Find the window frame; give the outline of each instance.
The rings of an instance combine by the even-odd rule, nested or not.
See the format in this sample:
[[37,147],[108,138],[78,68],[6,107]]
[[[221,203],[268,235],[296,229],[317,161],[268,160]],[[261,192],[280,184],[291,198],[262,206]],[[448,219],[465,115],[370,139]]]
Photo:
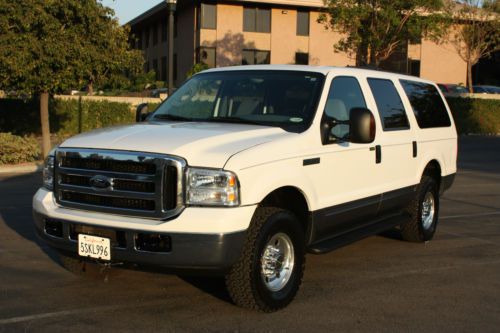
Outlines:
[[[334,80],[341,78],[345,78],[354,79],[357,85],[362,98],[366,108],[368,108],[368,105],[364,90],[361,84],[360,78],[355,76],[349,75],[339,75],[332,78],[328,91],[324,93],[326,93],[326,99],[324,108],[322,111],[321,120],[320,124],[323,124],[327,118],[332,118],[326,114],[326,108],[328,104],[329,97],[331,93],[334,88]],[[328,145],[341,142],[345,142],[346,141],[341,141],[337,139],[329,139],[325,142],[323,142],[323,145]],[[350,113],[350,110],[347,111]]]
[[[272,33],[272,12],[271,8],[267,7],[262,7],[244,6],[243,9],[243,26],[242,28],[243,32],[266,33]],[[267,32],[267,30],[259,30],[259,11],[265,11],[269,12],[269,25],[268,23],[269,28]],[[247,23],[245,12],[249,11],[250,10],[254,12],[254,17],[253,28],[251,28],[247,29],[247,26],[246,21]]]
[[[310,36],[310,11],[301,10],[297,10],[296,27],[296,35],[298,36],[302,36],[306,37]],[[298,14],[307,14],[307,33],[304,34],[299,28],[300,26],[300,19],[301,15]]]
[[[295,55],[295,65],[309,65],[309,53],[303,52],[296,52]],[[298,57],[300,56],[306,56],[307,58],[307,62],[305,64],[301,63],[298,62]]]
[[[214,4],[210,3],[201,3],[199,9],[199,25],[200,29],[216,30],[217,28],[217,17],[218,19],[217,3]],[[206,23],[204,19],[204,8],[206,8],[207,7],[214,7],[214,16],[215,14],[214,20],[214,24],[213,26],[209,25],[206,25]]]
[[[368,87],[375,103],[375,107],[377,108],[377,112],[379,117],[383,133],[384,132],[409,131],[411,128],[410,118],[408,115],[408,111],[405,106],[402,98],[399,92],[395,83],[392,79],[388,78],[374,77],[366,77]],[[376,96],[375,95],[370,84],[370,80],[387,81],[391,83],[396,93],[399,98],[401,105],[403,108],[403,114],[405,115],[408,126],[406,127],[401,127],[387,128],[385,124],[385,118],[379,109]]]
[[[440,88],[436,85],[430,83],[413,80],[400,78],[399,81],[405,96],[407,99],[416,122],[419,129],[425,130],[425,129],[448,128],[452,126],[452,117],[450,114],[446,101],[443,96]],[[405,83],[414,84],[426,85],[433,88],[442,105],[442,110],[446,116],[447,120],[446,125],[442,125],[436,126],[434,125],[430,126],[421,123],[426,119],[421,119],[417,116],[417,112],[414,107],[412,101],[408,92],[405,87]],[[432,108],[437,110],[437,107]]]
[[[211,68],[216,68],[217,66],[217,51],[216,47],[212,46],[201,46],[197,48],[197,63],[203,63],[207,65]],[[214,51],[214,65],[213,67],[206,63],[202,61],[201,56],[201,52],[203,49],[212,50]]]
[[[269,63],[262,63],[265,64],[270,64],[271,55],[271,51],[269,50],[251,49],[243,49],[242,52],[242,65],[263,65],[261,64],[256,63],[257,55],[258,52],[264,52],[268,54]],[[244,57],[243,56],[244,52],[253,52],[253,63],[245,64],[243,64]]]

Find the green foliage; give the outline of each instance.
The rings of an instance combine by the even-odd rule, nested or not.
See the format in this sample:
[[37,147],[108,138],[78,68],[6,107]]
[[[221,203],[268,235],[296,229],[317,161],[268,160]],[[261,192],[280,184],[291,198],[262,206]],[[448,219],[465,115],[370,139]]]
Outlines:
[[457,7],[451,7],[451,10],[457,24],[457,29],[451,38],[451,42],[454,46],[458,54],[467,64],[467,85],[471,93],[473,91],[472,70],[472,66],[478,63],[481,58],[488,57],[495,52],[500,50],[500,26],[499,5],[497,1],[469,0],[462,0]]
[[187,78],[189,78],[195,74],[202,71],[206,70],[210,68],[207,64],[203,63],[195,63],[191,68],[186,74]]
[[116,76],[120,76],[126,71],[132,74],[140,72],[143,60],[140,51],[129,49],[127,28],[119,26],[117,19],[113,18],[114,12],[95,0],[33,0],[29,1],[1,0],[0,5],[0,88],[7,91],[14,90],[28,94],[44,92],[56,93],[66,89],[78,88],[87,83],[101,83]]
[[[0,132],[11,132],[18,135],[38,135],[40,132],[38,124],[39,120],[39,113],[36,111],[39,103],[35,100],[25,101],[18,99],[0,99]],[[129,104],[104,101],[82,101],[81,107],[82,115],[82,131],[86,131],[97,128],[111,126],[121,124],[131,123],[135,121],[135,116]],[[71,136],[78,133],[79,129],[79,100],[55,100],[51,99],[49,106],[49,112],[52,119],[51,126],[51,132],[63,137]]]
[[319,22],[324,24],[329,28],[344,35],[334,47],[337,52],[345,52],[352,56],[356,56],[357,65],[368,65],[378,66],[381,61],[385,60],[400,47],[404,46],[407,41],[417,42],[423,37],[438,40],[442,37],[448,25],[448,16],[439,11],[444,8],[443,0],[326,0],[327,8],[326,12],[320,16]]
[[0,133],[0,165],[9,164],[14,164],[37,161],[40,157],[39,142],[38,144],[37,140],[31,137],[24,137],[13,135],[10,133]]
[[500,134],[500,100],[483,99],[461,98],[458,97],[454,98],[446,98],[452,112],[456,125],[459,134],[468,134],[472,133],[477,134]]
[[155,84],[156,80],[156,75],[155,71],[152,70],[147,73],[141,72],[136,75],[132,78],[132,83],[131,90],[140,92],[151,87]]

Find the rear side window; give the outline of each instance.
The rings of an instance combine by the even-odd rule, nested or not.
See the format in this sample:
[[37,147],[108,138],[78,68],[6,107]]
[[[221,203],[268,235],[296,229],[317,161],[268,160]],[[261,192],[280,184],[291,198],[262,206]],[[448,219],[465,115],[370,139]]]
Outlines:
[[443,100],[434,86],[430,84],[419,82],[404,80],[400,80],[400,81],[409,100],[416,118],[418,124],[420,128],[424,128],[447,127],[451,126],[451,122]]
[[380,115],[382,119],[382,123],[384,131],[391,130],[402,130],[409,129],[409,122],[401,99],[392,81],[390,80],[369,78],[368,82],[374,97]]

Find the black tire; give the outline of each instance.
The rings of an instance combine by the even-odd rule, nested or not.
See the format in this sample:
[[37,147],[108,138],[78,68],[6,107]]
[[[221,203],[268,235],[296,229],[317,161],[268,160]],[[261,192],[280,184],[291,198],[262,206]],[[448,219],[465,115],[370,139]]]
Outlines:
[[[257,209],[251,222],[241,256],[225,277],[226,285],[228,292],[235,304],[241,307],[266,312],[273,312],[285,307],[293,300],[301,284],[305,265],[305,249],[304,232],[297,218],[290,212],[282,209],[271,207],[263,207]],[[261,274],[262,270],[261,259],[267,244],[273,237],[279,235],[287,235],[293,246],[293,267],[291,275],[280,290],[272,291],[267,287]]]
[[[439,189],[435,179],[427,175],[423,175],[421,182],[419,186],[415,197],[407,208],[407,210],[412,220],[400,226],[403,240],[414,242],[423,242],[431,240],[435,233],[438,221],[439,209]],[[429,192],[432,196],[434,201],[434,212],[431,224],[424,223],[423,214],[423,203]]]

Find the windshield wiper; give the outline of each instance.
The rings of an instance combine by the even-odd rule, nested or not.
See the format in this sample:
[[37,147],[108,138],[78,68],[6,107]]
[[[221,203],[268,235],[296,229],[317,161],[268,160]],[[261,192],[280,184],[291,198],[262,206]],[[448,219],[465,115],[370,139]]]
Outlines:
[[193,121],[193,119],[185,117],[175,115],[167,114],[158,114],[153,116],[153,118],[162,120],[166,120],[183,121]]
[[215,117],[213,118],[209,118],[203,121],[215,122],[232,123],[234,123],[247,124],[265,126],[272,126],[269,124],[267,124],[251,120],[238,117]]

